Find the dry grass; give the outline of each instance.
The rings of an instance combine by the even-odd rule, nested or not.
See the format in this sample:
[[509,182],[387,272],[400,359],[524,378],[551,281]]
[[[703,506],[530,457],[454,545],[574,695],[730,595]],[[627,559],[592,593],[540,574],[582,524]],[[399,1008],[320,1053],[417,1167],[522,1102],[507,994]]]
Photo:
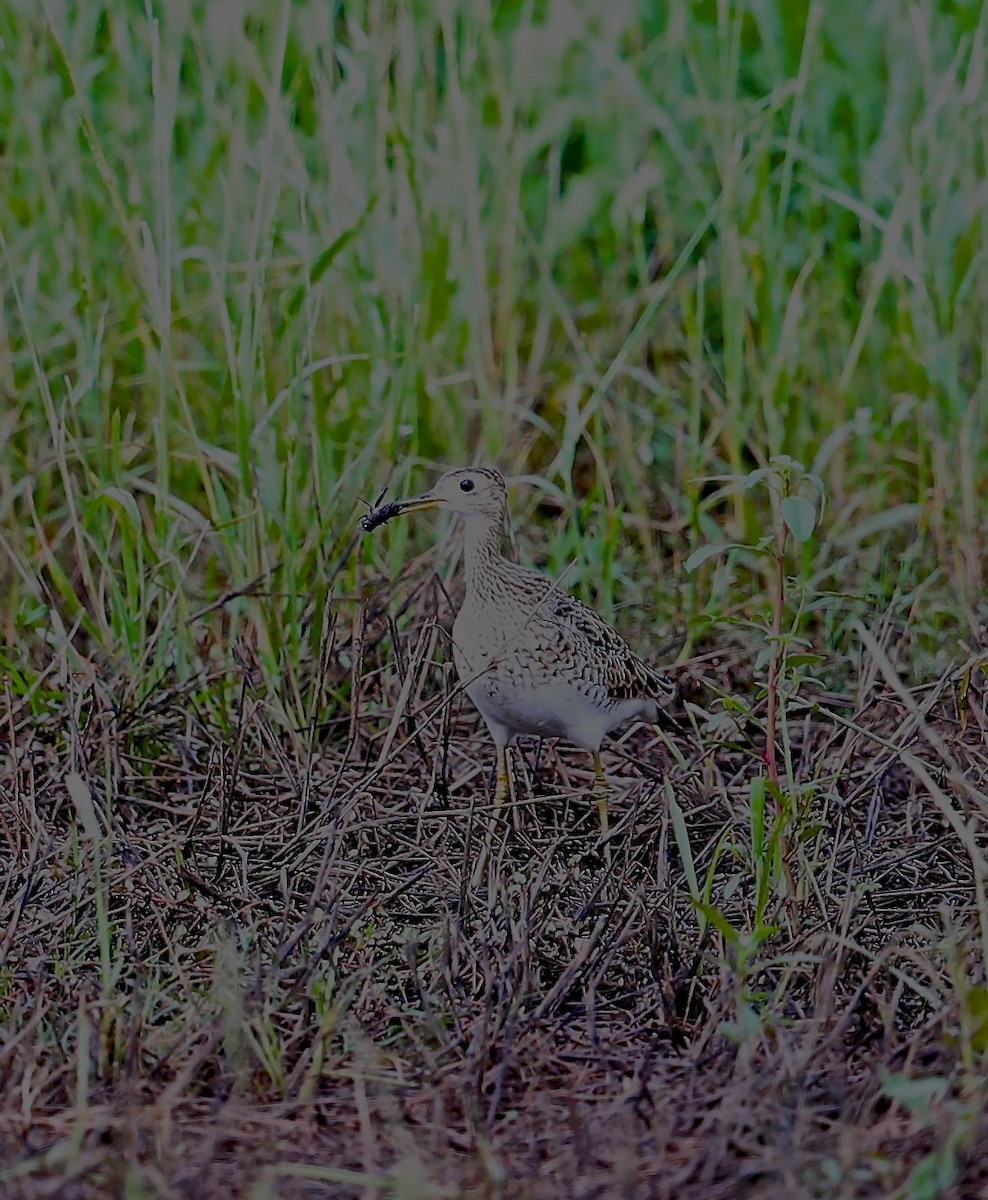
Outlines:
[[[814,705],[790,729],[798,810],[781,819],[784,866],[758,919],[749,781],[762,772],[757,724],[729,729],[708,720],[710,697],[739,683],[730,653],[681,669],[686,704],[679,728],[658,735],[639,727],[610,747],[615,793],[611,868],[604,867],[584,757],[561,746],[518,761],[514,804],[493,814],[487,784],[491,747],[436,662],[438,630],[425,611],[396,640],[405,681],[373,642],[380,618],[372,600],[347,632],[326,630],[320,691],[351,683],[360,704],[345,718],[285,737],[255,686],[244,646],[241,700],[223,728],[198,703],[210,679],[133,702],[102,675],[64,677],[62,700],[42,719],[8,695],[5,706],[2,989],[8,1036],[1,1051],[4,1196],[654,1197],[980,1195],[987,995],[980,985],[984,932],[985,677],[973,662],[924,689],[899,692],[884,650],[872,644],[870,685],[850,707]],[[471,872],[486,837],[492,845],[485,877],[473,887]],[[704,892],[698,917],[690,879]]]

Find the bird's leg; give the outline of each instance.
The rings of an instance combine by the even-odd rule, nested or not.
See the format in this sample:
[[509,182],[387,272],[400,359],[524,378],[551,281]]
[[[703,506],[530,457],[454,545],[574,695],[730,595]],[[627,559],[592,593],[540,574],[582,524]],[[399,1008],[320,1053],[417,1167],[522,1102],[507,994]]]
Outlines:
[[610,862],[610,847],[606,840],[608,829],[608,814],[607,807],[610,788],[603,767],[599,750],[593,750],[593,759],[595,779],[592,792],[597,804],[601,830],[601,840],[604,844],[606,862]]
[[495,809],[499,808],[502,804],[510,798],[510,779],[509,775],[507,749],[505,745],[497,744],[496,749],[496,782],[494,798]]
[[[495,818],[501,806],[513,798],[513,782],[510,770],[509,753],[506,746],[497,746],[497,779],[494,798]],[[509,814],[509,820],[516,830],[520,828],[519,821],[519,815],[516,807],[512,807]]]
[[471,877],[471,887],[479,887],[483,881],[490,857],[500,808],[510,799],[511,787],[506,744],[496,743],[496,780],[493,801],[494,808],[489,820],[483,844]]

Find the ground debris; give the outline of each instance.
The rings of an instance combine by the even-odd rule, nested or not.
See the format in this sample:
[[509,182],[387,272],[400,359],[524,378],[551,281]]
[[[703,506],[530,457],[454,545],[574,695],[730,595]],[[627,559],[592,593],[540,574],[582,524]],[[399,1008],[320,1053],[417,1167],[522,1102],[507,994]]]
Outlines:
[[[803,1196],[884,1196],[947,1144],[957,1166],[945,1196],[972,1196],[988,1119],[964,1058],[980,1051],[980,933],[972,850],[985,845],[984,819],[970,793],[988,784],[980,730],[951,713],[950,687],[925,716],[964,773],[969,792],[948,783],[932,743],[889,696],[842,722],[818,712],[791,735],[800,809],[782,849],[799,893],[769,905],[763,942],[752,940],[759,891],[752,863],[750,781],[760,768],[741,731],[656,735],[639,726],[607,747],[614,792],[609,864],[600,849],[585,755],[560,745],[520,757],[513,803],[495,813],[485,783],[492,751],[472,709],[444,692],[441,673],[424,662],[420,688],[385,679],[376,655],[347,652],[364,670],[359,713],[338,712],[310,754],[258,704],[232,705],[227,724],[190,716],[190,690],[175,686],[136,715],[107,686],[89,698],[86,730],[70,737],[66,705],[40,721],[15,706],[4,724],[18,745],[2,761],[5,800],[2,971],[5,1041],[0,1054],[0,1172],[5,1196],[112,1195],[126,1174],[206,1195],[359,1196],[402,1177],[422,1180],[421,1195],[489,1195],[491,1172],[514,1183],[502,1193],[535,1198]],[[683,859],[684,836],[716,918],[701,923]],[[65,779],[72,772],[88,789],[97,826],[85,826]],[[487,838],[490,867],[481,886],[471,884],[471,866]],[[683,817],[678,834],[663,795],[668,783]],[[970,835],[961,839],[943,805],[955,803]],[[416,735],[382,745],[394,722]],[[937,795],[907,763],[925,761]],[[403,632],[406,663],[421,630]]]

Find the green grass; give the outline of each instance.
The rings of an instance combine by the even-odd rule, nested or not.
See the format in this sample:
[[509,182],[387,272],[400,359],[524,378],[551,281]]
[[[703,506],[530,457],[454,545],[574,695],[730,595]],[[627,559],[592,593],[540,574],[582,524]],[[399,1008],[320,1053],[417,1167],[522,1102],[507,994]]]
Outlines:
[[[915,662],[921,669],[947,637],[970,636],[982,594],[985,448],[982,86],[977,5],[876,6],[854,39],[844,37],[851,6],[699,5],[674,15],[501,3],[485,15],[422,4],[399,19],[391,6],[249,5],[221,16],[205,4],[115,11],[96,4],[7,7],[3,23],[4,185],[0,201],[8,368],[0,475],[7,589],[2,635],[17,668],[37,663],[56,612],[76,650],[149,670],[194,671],[204,624],[188,618],[221,595],[259,580],[270,598],[232,602],[210,622],[230,640],[253,629],[269,682],[296,671],[312,649],[299,618],[317,603],[364,500],[383,486],[421,487],[438,465],[485,459],[538,484],[514,494],[526,553],[570,570],[570,585],[612,614],[615,604],[636,608],[641,626],[681,636],[693,618],[757,602],[764,580],[741,564],[683,579],[682,557],[704,541],[757,539],[767,521],[763,506],[698,484],[704,476],[747,471],[784,452],[823,474],[831,498],[823,531],[792,568],[817,593],[854,593],[880,611],[927,587]],[[394,573],[407,546],[399,536],[362,547],[335,579],[338,592],[352,591],[362,568]],[[837,654],[848,630],[837,601],[820,618]],[[542,493],[558,498],[558,514],[533,527],[532,506]]]
[[[544,566],[658,659],[721,657],[694,697],[698,736],[740,744],[765,732],[765,690],[781,680],[778,779],[743,776],[689,776],[707,799],[743,784],[724,830],[696,832],[676,804],[673,843],[685,862],[681,893],[757,980],[764,939],[792,918],[784,896],[812,897],[827,869],[824,824],[842,819],[841,779],[801,761],[803,696],[839,696],[853,712],[945,677],[965,691],[984,637],[988,503],[985,12],[978,2],[707,0],[681,5],[515,0],[458,6],[431,0],[132,4],[15,0],[0,9],[0,708],[15,817],[4,823],[13,863],[52,813],[25,791],[18,746],[32,733],[74,781],[51,819],[71,822],[73,910],[107,1012],[121,972],[113,862],[123,796],[119,761],[151,787],[163,772],[231,806],[241,772],[277,759],[307,796],[313,763],[328,745],[348,771],[360,721],[391,722],[408,656],[438,601],[430,576],[436,525],[426,518],[360,539],[355,521],[381,491],[420,491],[444,466],[495,463],[512,481],[512,534],[522,559]],[[781,493],[738,482],[786,456],[820,478],[826,502],[810,537],[782,539]],[[48,1031],[78,1055],[78,1105],[90,1091],[82,1036],[112,1059],[140,1022],[135,1010]],[[237,972],[263,940],[236,945],[208,921],[200,934],[219,963],[206,1009],[236,1028]],[[284,1094],[283,1026],[254,1012],[251,1049],[228,1048],[239,1090],[251,1092],[250,1062]],[[393,1186],[380,1162],[357,1180],[331,1166],[306,1177],[373,1195]],[[751,893],[747,930],[716,890],[727,862]],[[439,698],[442,637],[425,657],[420,694]],[[949,1175],[968,1129],[961,1120],[932,1167]],[[720,542],[738,546],[687,569],[689,555]],[[147,988],[179,999],[185,949],[179,976]],[[881,715],[880,744],[906,753]],[[276,1161],[255,1194],[278,1192]],[[761,985],[738,983],[740,1013]],[[394,719],[401,754],[412,726]],[[909,1196],[940,1194],[921,1177]]]

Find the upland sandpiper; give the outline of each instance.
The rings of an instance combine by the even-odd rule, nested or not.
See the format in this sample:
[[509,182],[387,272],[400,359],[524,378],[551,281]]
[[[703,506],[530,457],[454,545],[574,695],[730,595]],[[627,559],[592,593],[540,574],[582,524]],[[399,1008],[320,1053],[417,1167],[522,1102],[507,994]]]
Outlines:
[[606,832],[608,787],[599,752],[604,735],[632,720],[656,721],[661,704],[676,691],[671,681],[638,658],[623,639],[596,612],[541,574],[503,558],[499,548],[508,507],[503,477],[492,469],[466,468],[446,472],[429,492],[383,504],[361,520],[367,532],[398,515],[433,508],[446,509],[464,518],[465,598],[453,625],[453,654],[460,681],[490,728],[497,755],[495,803],[500,805],[510,793],[507,746],[516,734],[562,738],[592,752],[595,777],[593,793],[598,805],[602,830]]

